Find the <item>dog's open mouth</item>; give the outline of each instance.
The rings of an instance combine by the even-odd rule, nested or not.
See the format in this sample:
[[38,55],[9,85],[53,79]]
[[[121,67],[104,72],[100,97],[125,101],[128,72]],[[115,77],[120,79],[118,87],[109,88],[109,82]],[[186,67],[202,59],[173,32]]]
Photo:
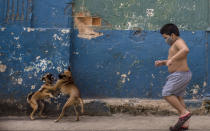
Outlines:
[[64,76],[66,75],[60,74],[58,75],[59,79],[63,79],[63,78],[67,76]]

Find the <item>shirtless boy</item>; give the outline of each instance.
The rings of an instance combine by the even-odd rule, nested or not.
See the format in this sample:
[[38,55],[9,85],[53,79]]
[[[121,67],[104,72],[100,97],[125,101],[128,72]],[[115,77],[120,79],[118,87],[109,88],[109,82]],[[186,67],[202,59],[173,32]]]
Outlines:
[[162,95],[167,102],[174,108],[177,110],[180,116],[178,121],[173,127],[169,127],[171,131],[176,131],[187,130],[189,126],[189,120],[191,116],[191,112],[186,109],[186,106],[184,102],[183,97],[184,96],[186,87],[191,79],[192,75],[187,63],[187,56],[189,52],[189,48],[187,46],[185,42],[180,36],[179,31],[176,25],[172,24],[166,24],[161,28],[160,32],[168,45],[170,46],[167,60],[159,60],[155,61],[155,66],[161,66],[166,65],[170,74],[167,78],[167,81],[163,88],[162,93]]

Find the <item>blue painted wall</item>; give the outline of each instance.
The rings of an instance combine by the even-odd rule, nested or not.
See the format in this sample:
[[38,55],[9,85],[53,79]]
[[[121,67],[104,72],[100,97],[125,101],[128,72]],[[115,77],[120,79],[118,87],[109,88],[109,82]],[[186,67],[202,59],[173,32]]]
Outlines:
[[[72,62],[74,70],[73,74],[76,80],[76,82],[81,88],[83,95],[89,97],[129,97],[152,98],[161,98],[161,91],[168,74],[166,67],[160,67],[158,68],[154,66],[154,61],[160,59],[167,59],[169,45],[166,44],[158,31],[143,31],[140,36],[135,35],[135,31],[119,31],[108,30],[102,31],[104,35],[95,39],[90,40],[82,39],[75,37],[74,41]],[[188,45],[190,49],[190,53],[188,57],[189,61],[189,65],[193,74],[192,80],[187,89],[187,98],[201,98],[203,94],[208,93],[209,87],[205,86],[207,75],[206,64],[206,33],[203,31],[190,32],[192,31],[182,31],[181,35]],[[76,36],[77,32],[75,32]]]
[[[8,17],[8,21],[4,21],[7,17],[7,4],[8,0],[0,0],[0,10],[4,13],[0,13],[0,94],[1,101],[14,98],[25,99],[27,93],[38,90],[41,84],[40,77],[47,72],[52,72],[55,76],[70,64],[72,65],[73,76],[77,85],[80,89],[83,97],[88,98],[97,98],[118,97],[122,98],[133,97],[159,99],[161,98],[161,91],[168,74],[166,67],[155,68],[154,61],[158,59],[167,59],[168,47],[165,43],[158,30],[145,30],[138,32],[132,29],[127,30],[123,29],[108,29],[98,28],[98,32],[104,33],[99,37],[91,39],[86,39],[78,37],[79,32],[77,28],[74,29],[71,4],[69,4],[70,0],[24,0],[24,20],[12,20],[12,17]],[[187,99],[200,98],[210,91],[209,82],[209,49],[210,37],[205,30],[181,30],[181,35],[188,45],[190,49],[189,60],[189,65],[193,73],[193,78],[187,90]],[[105,14],[103,22],[108,19]],[[10,9],[12,9],[12,3],[10,0]],[[13,11],[9,11],[11,16]],[[115,22],[120,25],[119,21]],[[81,8],[76,5],[75,7]]]
[[[15,7],[14,7],[14,14],[13,10],[12,1],[10,0],[9,9],[7,8],[8,0],[0,0],[0,9],[5,11],[0,13],[0,71],[0,94],[1,102],[7,100],[11,101],[14,100],[23,99],[22,103],[26,103],[25,98],[28,93],[39,89],[42,83],[40,77],[47,72],[51,72],[56,76],[66,67],[69,65],[70,47],[71,41],[70,41],[72,29],[71,24],[72,20],[71,13],[71,6],[68,5],[69,0],[61,0],[63,1],[55,0],[46,1],[38,0],[14,0]],[[18,6],[17,2],[22,3],[23,1],[25,6],[19,4],[20,16],[22,8],[24,16],[22,20],[16,18],[18,12],[17,10]],[[13,21],[12,19],[12,15],[15,14]],[[29,12],[28,15],[28,20],[27,17],[27,12]]]
[[[210,78],[209,74],[210,68],[210,43],[209,45],[210,41],[210,30],[208,30],[207,35],[208,40],[206,45],[207,49],[206,55],[207,57],[206,61],[207,59],[207,67],[206,65],[207,73],[206,71],[207,81],[208,81],[207,84],[208,87],[210,86]],[[208,88],[207,92],[208,92],[208,95],[210,93],[210,89]],[[209,18],[210,20],[210,17]]]

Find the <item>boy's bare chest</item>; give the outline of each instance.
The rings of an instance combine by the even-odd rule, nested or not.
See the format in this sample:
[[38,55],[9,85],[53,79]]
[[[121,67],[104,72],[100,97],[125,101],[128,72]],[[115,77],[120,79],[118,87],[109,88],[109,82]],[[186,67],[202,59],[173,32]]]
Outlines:
[[169,48],[168,57],[169,58],[170,58],[174,56],[178,51],[175,47],[176,46],[172,46]]

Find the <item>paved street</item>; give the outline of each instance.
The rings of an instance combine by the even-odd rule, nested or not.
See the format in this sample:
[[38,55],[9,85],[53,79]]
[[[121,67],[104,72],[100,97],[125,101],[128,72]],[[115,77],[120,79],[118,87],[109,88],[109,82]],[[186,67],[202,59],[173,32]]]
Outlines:
[[[78,122],[74,121],[75,117],[71,116],[67,116],[58,123],[54,123],[55,117],[51,117],[47,119],[39,119],[32,121],[28,119],[30,118],[23,116],[20,117],[16,116],[0,117],[0,130],[11,130],[15,131],[20,130],[34,131],[49,130],[56,130],[85,131],[138,131],[167,131],[169,126],[174,124],[177,120],[177,116],[135,116],[124,114],[114,114],[116,115],[108,116],[93,116],[95,117],[87,116],[81,116],[81,120]],[[191,130],[196,131],[210,131],[210,116],[193,116],[191,119]]]

